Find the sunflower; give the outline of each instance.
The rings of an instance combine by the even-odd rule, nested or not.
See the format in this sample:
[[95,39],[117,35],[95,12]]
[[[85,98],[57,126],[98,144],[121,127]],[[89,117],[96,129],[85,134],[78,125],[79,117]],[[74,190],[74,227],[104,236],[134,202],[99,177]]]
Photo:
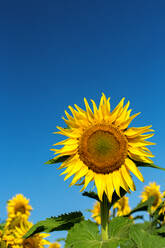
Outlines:
[[117,208],[117,216],[121,216],[126,215],[130,213],[131,209],[129,205],[129,198],[125,196],[124,196],[118,200],[113,206],[114,209]]
[[43,238],[45,238],[50,235],[48,234],[43,234],[45,233],[39,234],[41,233],[37,234],[33,235],[33,236],[26,239],[23,239],[23,237],[26,233],[33,225],[31,222],[28,221],[24,222],[26,221],[22,222],[21,221],[21,226],[18,228],[17,226],[14,233],[15,239],[15,245],[19,245],[23,248],[44,248],[44,245],[47,245],[51,243]]
[[51,245],[47,248],[60,248],[62,246],[58,243],[57,242],[50,244]]
[[84,99],[86,111],[74,104],[75,108],[68,106],[72,114],[71,116],[66,110],[65,112],[67,119],[63,118],[68,128],[57,127],[59,131],[55,133],[59,133],[69,138],[53,145],[62,145],[62,148],[51,149],[58,155],[54,158],[57,159],[65,156],[66,159],[59,168],[67,168],[62,174],[66,174],[64,181],[73,175],[74,175],[73,179],[70,185],[76,184],[79,180],[83,179],[83,187],[81,191],[83,191],[92,180],[96,186],[99,198],[101,201],[104,192],[105,192],[110,202],[114,189],[120,197],[120,186],[128,192],[130,188],[133,192],[136,189],[130,173],[131,171],[139,180],[143,181],[143,177],[133,161],[152,162],[148,157],[154,157],[146,146],[154,144],[145,140],[154,135],[152,134],[143,134],[145,133],[152,132],[151,126],[140,127],[136,127],[127,128],[131,121],[140,113],[130,116],[131,110],[128,110],[129,106],[129,101],[124,107],[124,97],[120,102],[115,109],[111,113],[110,104],[110,98],[107,99],[105,95],[103,94],[98,108],[92,99],[93,111],[91,109],[86,99]]
[[92,211],[91,209],[92,215],[91,217],[95,220],[97,224],[101,224],[101,215],[100,202],[98,201],[96,201],[94,205]]
[[155,211],[162,201],[162,195],[160,191],[160,186],[158,185],[154,182],[153,183],[149,183],[149,185],[144,187],[144,190],[141,195],[142,201],[143,202],[147,200],[152,196],[156,197],[155,198],[155,199],[152,206],[151,207],[151,212]]
[[32,209],[32,208],[29,204],[29,200],[25,198],[22,194],[18,194],[10,200],[8,202],[7,207],[8,217],[11,218],[11,219],[16,217],[17,216],[21,216],[22,218],[26,218],[27,220],[28,216],[29,218],[30,212]]
[[3,239],[7,244],[8,245],[14,245],[15,235],[14,235],[16,227],[20,227],[22,221],[26,220],[20,216],[22,215],[17,215],[19,216],[9,217],[7,218],[5,226],[4,225],[4,230]]

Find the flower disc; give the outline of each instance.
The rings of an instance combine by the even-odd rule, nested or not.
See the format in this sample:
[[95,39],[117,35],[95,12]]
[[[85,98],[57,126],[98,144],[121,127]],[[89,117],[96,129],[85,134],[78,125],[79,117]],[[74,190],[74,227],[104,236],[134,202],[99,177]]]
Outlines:
[[127,153],[127,141],[125,137],[112,125],[108,125],[100,124],[101,125],[97,125],[93,126],[85,131],[80,140],[79,150],[79,154],[80,158],[87,166],[95,172],[105,174],[111,172],[120,168],[123,163]]

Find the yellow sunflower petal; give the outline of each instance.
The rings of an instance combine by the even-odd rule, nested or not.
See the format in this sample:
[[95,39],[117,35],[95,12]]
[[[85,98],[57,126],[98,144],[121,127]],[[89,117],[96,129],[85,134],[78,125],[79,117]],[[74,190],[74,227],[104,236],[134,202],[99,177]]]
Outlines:
[[115,190],[118,196],[120,197],[120,189],[121,183],[120,172],[116,170],[117,171],[113,171],[112,175],[113,183]]
[[122,174],[126,181],[129,187],[132,191],[136,191],[134,190],[136,189],[133,181],[130,175],[130,174],[126,168],[125,165],[122,165],[121,170]]
[[137,137],[137,136],[146,132],[151,132],[155,131],[149,128],[153,126],[151,124],[150,126],[135,128],[136,127],[128,128],[125,132],[124,130],[124,134],[129,138],[132,138]]
[[141,113],[139,111],[139,113],[132,115],[129,119],[122,123],[121,124],[119,127],[121,130],[126,129],[133,119]]
[[111,116],[111,121],[114,122],[117,118],[119,114],[122,110],[123,109],[123,105],[125,98],[122,98],[122,99],[115,109],[112,111]]
[[85,191],[85,189],[92,180],[93,180],[94,176],[93,172],[89,170],[85,177],[85,180],[84,185],[82,189],[80,191],[81,193],[84,189]]
[[90,121],[94,120],[93,119],[93,113],[85,97],[84,100],[84,101],[87,113],[88,119]]
[[105,183],[104,178],[105,178],[103,174],[96,174],[95,172],[94,177],[94,179],[98,194],[100,200],[102,201],[102,197],[105,190]]
[[70,186],[74,185],[78,180],[86,175],[88,171],[88,168],[85,166],[81,168],[82,169],[78,171],[75,175],[71,183],[70,182]]
[[133,161],[128,158],[126,158],[125,163],[126,167],[141,181],[144,182],[144,179],[141,173],[136,166]]
[[107,196],[109,200],[109,202],[111,202],[113,193],[114,191],[114,187],[112,178],[112,174],[109,174],[105,175],[105,182],[106,186],[105,191]]
[[115,122],[115,125],[119,125],[125,121],[127,121],[125,119],[129,105],[130,105],[130,104],[129,100],[128,102],[124,107],[121,113]]

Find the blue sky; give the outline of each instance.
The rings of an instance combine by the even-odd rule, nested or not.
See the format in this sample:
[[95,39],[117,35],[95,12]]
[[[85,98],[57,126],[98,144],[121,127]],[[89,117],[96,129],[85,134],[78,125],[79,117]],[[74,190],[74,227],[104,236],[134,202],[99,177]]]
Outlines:
[[[67,106],[75,104],[84,107],[83,98],[93,99],[98,103],[102,92],[111,97],[111,102],[114,107],[124,95],[130,102],[134,112],[142,112],[131,125],[140,126],[152,124],[156,133],[152,140],[158,144],[151,149],[155,155],[154,162],[160,166],[165,167],[164,160],[164,144],[165,136],[164,132],[165,52],[164,46],[165,42],[165,18],[164,14],[165,4],[164,0],[136,1],[127,0],[109,1],[78,1],[74,0],[66,1],[45,1],[39,0],[31,1],[1,1],[0,12],[0,80],[1,88],[0,92],[1,126],[0,131],[1,169],[0,192],[0,219],[6,219],[6,201],[17,193],[21,193],[30,198],[30,202],[34,209],[30,218],[34,222],[50,216],[77,210],[83,211],[88,208],[92,208],[93,200],[82,198],[78,187],[68,188],[69,182],[65,182],[55,166],[44,165],[43,163],[54,156],[49,150],[55,142],[61,138],[51,133],[56,131],[56,126],[63,125],[62,117]],[[141,170],[145,179],[145,185],[134,178],[138,190],[130,195],[130,201],[132,208],[139,200],[138,196],[146,184],[156,180],[161,186],[161,190],[165,189],[165,172],[148,168]],[[52,238],[60,237],[61,233],[53,233]]]

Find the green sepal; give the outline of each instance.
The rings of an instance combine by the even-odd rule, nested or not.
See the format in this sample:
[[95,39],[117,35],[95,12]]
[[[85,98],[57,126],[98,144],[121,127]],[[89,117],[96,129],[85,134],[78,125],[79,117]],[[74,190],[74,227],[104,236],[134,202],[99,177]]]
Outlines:
[[[120,195],[121,197],[118,196],[115,190],[114,193],[113,192],[111,203],[109,203],[110,207],[111,207],[122,197],[127,193],[124,189],[120,187]],[[93,192],[95,191],[90,191],[88,192],[86,191],[81,194],[84,196],[86,196],[93,199],[97,200],[97,201],[101,202],[101,201],[98,196],[97,193]]]
[[138,161],[131,159],[136,165],[138,167],[149,167],[162,170],[165,171],[165,168],[160,167],[156,165],[153,163],[147,163],[139,161]]
[[91,191],[89,192],[86,191],[82,193],[83,196],[87,196],[88,197],[96,200],[100,202],[100,200],[98,196],[94,191]]
[[72,227],[73,227],[75,223],[78,223],[84,220],[83,214],[79,211],[80,212],[73,212],[66,214],[61,215],[57,217],[54,217],[48,218],[45,220],[37,222],[36,224],[32,226],[28,232],[24,235],[24,238],[28,238],[33,235],[37,233],[43,232],[50,233],[48,232],[59,231],[68,230]]
[[51,159],[44,163],[47,164],[52,164],[61,163],[68,159],[70,156],[71,155],[66,155],[59,157],[52,159]]
[[154,195],[153,197],[152,195],[148,200],[144,202],[140,202],[128,215],[125,216],[130,216],[132,214],[136,212],[143,211],[147,211],[152,205],[155,199]]

